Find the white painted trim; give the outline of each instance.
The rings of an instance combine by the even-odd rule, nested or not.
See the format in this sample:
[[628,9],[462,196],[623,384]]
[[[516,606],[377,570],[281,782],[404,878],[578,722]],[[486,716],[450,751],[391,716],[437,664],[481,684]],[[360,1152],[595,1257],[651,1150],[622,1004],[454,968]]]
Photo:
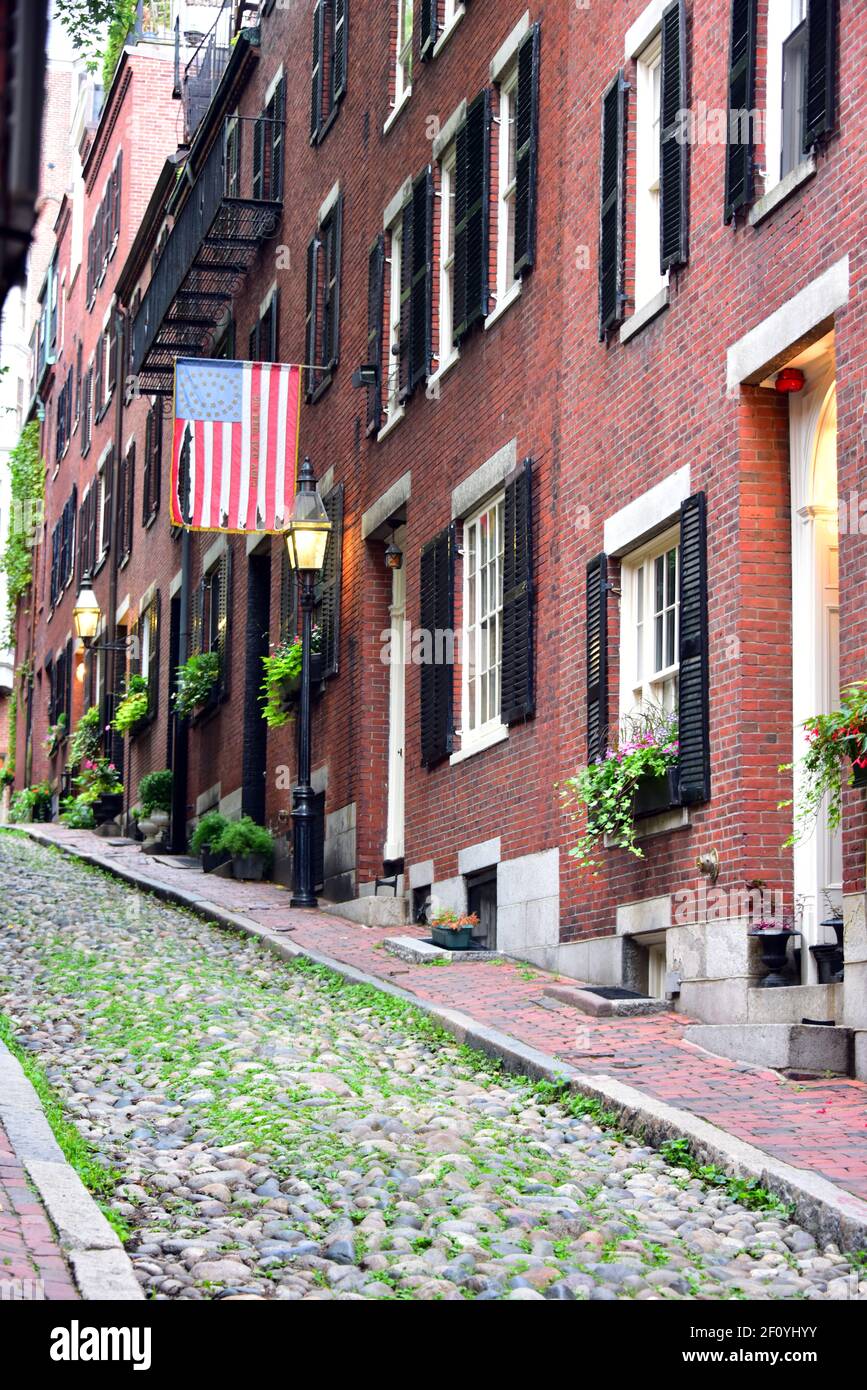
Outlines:
[[334,184],[319,209],[318,216],[317,226],[321,227],[335,207],[340,195],[340,182],[338,179]]
[[274,94],[279,83],[284,77],[284,67],[282,63],[275,74],[265,93],[265,107]]
[[383,441],[403,419],[405,414],[405,406],[399,405],[396,410],[389,413],[386,423],[382,426],[377,435],[377,442]]
[[450,756],[450,765],[455,766],[480,753],[508,739],[510,731],[507,725],[500,724],[490,726],[475,739],[470,735],[462,736],[462,747]]
[[522,43],[531,30],[530,16],[529,9],[518,22],[494,56],[490,64],[490,80],[497,84],[505,71],[515,59]]
[[727,349],[727,389],[733,392],[742,382],[761,381],[767,374],[769,365],[819,327],[847,304],[849,297],[849,257],[847,253],[732,345]]
[[179,570],[172,578],[169,585],[169,597],[172,598],[178,593],[179,593],[182,587],[182,571]]
[[432,57],[436,58],[447,44],[466,12],[463,4],[456,4],[454,12],[450,21],[442,30],[436,41],[432,53]]
[[399,218],[406,204],[410,199],[412,192],[412,178],[407,178],[386,206],[383,215],[383,230],[388,231]]
[[362,539],[366,539],[393,514],[395,510],[406,503],[411,495],[411,472],[407,471],[362,514],[361,521]]
[[153,601],[156,593],[156,584],[154,581],[144,592],[141,596],[138,603],[137,610],[139,617],[143,614]]
[[465,98],[446,120],[432,144],[432,159],[437,162],[456,136],[457,132],[466,119],[468,105]]
[[404,89],[399,100],[392,109],[383,126],[383,134],[386,135],[390,130],[405,107],[412,95],[412,87],[411,85]]
[[259,307],[259,318],[261,318],[269,307],[277,291],[277,282],[276,278],[262,300]]
[[661,25],[662,14],[670,0],[650,0],[650,2],[625,33],[624,57],[627,62],[636,58],[654,37]]
[[815,155],[811,153],[776,183],[766,194],[753,205],[748,214],[748,223],[752,226],[758,225],[794,192],[815,175],[817,168]]
[[603,547],[606,554],[614,556],[622,555],[633,549],[662,528],[677,519],[681,502],[691,495],[691,471],[688,463],[648,490],[605,520]]
[[426,385],[426,392],[430,400],[432,392],[431,388],[436,389],[441,381],[460,360],[460,353],[458,348],[454,348],[449,356],[428,379]]
[[619,339],[621,343],[627,342],[669,306],[669,288],[666,282],[660,291],[629,317],[625,321],[620,328]]
[[517,440],[513,438],[459,484],[452,492],[452,520],[468,515],[502,487],[505,479],[515,466],[517,459]]
[[488,315],[484,324],[485,330],[490,329],[520,297],[522,292],[523,280],[520,278],[515,280],[507,292]]
[[130,606],[130,595],[126,594],[123,600],[117,608],[115,618],[115,625],[121,625],[129,610]]
[[221,535],[214,542],[205,553],[202,560],[201,569],[203,575],[207,573],[217,563],[228,548],[228,539],[226,535]]

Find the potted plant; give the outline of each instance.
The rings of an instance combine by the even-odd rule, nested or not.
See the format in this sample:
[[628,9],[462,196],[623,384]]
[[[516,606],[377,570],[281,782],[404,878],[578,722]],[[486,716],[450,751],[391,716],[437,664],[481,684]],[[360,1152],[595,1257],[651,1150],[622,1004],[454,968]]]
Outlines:
[[123,784],[115,764],[106,757],[83,759],[78,775],[73,778],[73,783],[78,789],[78,799],[92,808],[96,825],[116,820],[122,809]]
[[[270,728],[279,728],[292,721],[295,701],[300,685],[302,665],[302,642],[299,635],[291,641],[275,645],[268,656],[262,658],[264,675],[261,691],[263,717]],[[321,628],[313,626],[311,640],[311,685],[322,684]]]
[[94,759],[99,755],[103,730],[98,707],[92,706],[80,718],[73,731],[69,748],[69,762],[72,767],[79,767],[85,758]]
[[145,837],[142,847],[145,852],[152,852],[163,847],[165,833],[170,823],[172,800],[172,773],[169,769],[147,773],[140,781],[138,787],[138,797],[140,806],[139,827]]
[[[826,803],[829,829],[839,829],[842,817],[842,785],[867,784],[867,679],[849,684],[843,691],[839,709],[829,714],[814,716],[804,722],[807,751],[799,760],[796,797],[779,802],[779,808],[794,806],[794,827],[784,847],[790,847],[811,836],[819,813]],[[792,772],[794,763],[780,765],[780,772]]]
[[665,710],[648,707],[625,719],[614,742],[607,747],[604,755],[565,783],[562,792],[564,802],[582,826],[582,835],[569,851],[583,869],[597,875],[601,864],[599,849],[607,843],[640,858],[646,857],[636,840],[636,819],[677,804],[677,765],[679,749],[676,718]]
[[220,654],[217,650],[193,654],[178,670],[176,677],[176,687],[173,699],[175,712],[178,717],[186,719],[191,718],[209,702],[213,695],[220,679],[221,667]]
[[6,763],[0,770],[0,792],[14,785],[15,777],[15,770]]
[[96,821],[93,806],[81,795],[64,799],[59,819],[62,824],[73,829],[95,829]]
[[432,939],[435,945],[451,950],[470,950],[473,945],[473,928],[479,925],[479,917],[475,914],[459,914],[447,909],[439,909],[431,919]]
[[27,823],[32,822],[48,822],[51,818],[51,790],[48,783],[43,782],[20,790],[14,794],[11,800],[9,812],[9,822]]
[[216,852],[224,852],[232,858],[234,877],[240,880],[261,881],[273,858],[273,840],[270,832],[246,815],[228,824],[212,848]]
[[753,922],[747,934],[759,941],[762,955],[762,962],[767,972],[759,987],[769,988],[790,986],[793,981],[787,969],[788,943],[797,933],[787,918],[763,918]]
[[147,717],[149,712],[149,693],[147,680],[139,674],[131,674],[127,680],[124,693],[117,707],[112,724],[113,729],[121,734],[134,733]]
[[49,757],[53,759],[67,735],[67,713],[61,713],[55,724],[49,726],[43,745]]
[[209,873],[227,861],[229,856],[227,851],[217,849],[216,847],[229,823],[227,819],[217,811],[210,811],[201,817],[192,835],[190,846],[193,855],[201,855],[203,871]]

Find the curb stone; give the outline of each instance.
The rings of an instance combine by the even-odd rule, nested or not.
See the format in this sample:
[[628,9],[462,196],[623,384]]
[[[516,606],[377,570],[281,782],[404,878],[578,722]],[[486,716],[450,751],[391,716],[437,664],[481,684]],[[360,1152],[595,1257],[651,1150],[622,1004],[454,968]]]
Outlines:
[[121,866],[99,854],[81,850],[25,824],[22,828],[32,839],[101,870],[211,920],[218,925],[256,938],[273,954],[288,961],[299,956],[326,967],[349,982],[369,986],[418,1008],[457,1040],[499,1061],[506,1069],[534,1079],[565,1082],[577,1093],[600,1102],[615,1113],[622,1128],[657,1148],[668,1139],[687,1139],[695,1157],[703,1164],[715,1164],[733,1177],[753,1179],[778,1199],[793,1206],[796,1220],[821,1244],[835,1243],[841,1251],[867,1251],[867,1203],[822,1177],[779,1160],[704,1120],[603,1074],[591,1076],[461,1012],[433,1004],[401,988],[315,950],[297,945],[260,923],[194,894],[157,882]]
[[70,1263],[83,1300],[141,1301],[145,1297],[121,1241],[64,1155],[51,1130],[38,1097],[17,1058],[0,1041],[0,1119],[14,1151],[36,1189],[57,1234],[58,1243]]

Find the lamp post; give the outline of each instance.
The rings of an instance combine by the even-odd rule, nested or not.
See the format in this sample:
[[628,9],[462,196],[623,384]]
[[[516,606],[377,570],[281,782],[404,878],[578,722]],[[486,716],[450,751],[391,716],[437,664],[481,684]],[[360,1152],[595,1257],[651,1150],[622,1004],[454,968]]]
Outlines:
[[310,781],[311,767],[311,696],[310,659],[316,579],[323,566],[331,524],[317,489],[311,461],[306,456],[301,467],[299,482],[292,513],[285,534],[289,562],[298,579],[298,594],[302,620],[302,656],[298,740],[298,780],[293,792],[293,886],[292,907],[313,908],[317,906],[313,860],[314,792]]

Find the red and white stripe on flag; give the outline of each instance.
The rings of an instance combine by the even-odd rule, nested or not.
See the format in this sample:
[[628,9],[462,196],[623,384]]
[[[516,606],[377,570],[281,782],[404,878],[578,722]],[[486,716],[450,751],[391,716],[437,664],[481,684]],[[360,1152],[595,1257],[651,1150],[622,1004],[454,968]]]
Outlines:
[[293,505],[297,468],[300,409],[300,369],[299,365],[239,362],[216,359],[177,359],[175,373],[175,410],[171,479],[171,524],[192,530],[277,533],[283,530]]

